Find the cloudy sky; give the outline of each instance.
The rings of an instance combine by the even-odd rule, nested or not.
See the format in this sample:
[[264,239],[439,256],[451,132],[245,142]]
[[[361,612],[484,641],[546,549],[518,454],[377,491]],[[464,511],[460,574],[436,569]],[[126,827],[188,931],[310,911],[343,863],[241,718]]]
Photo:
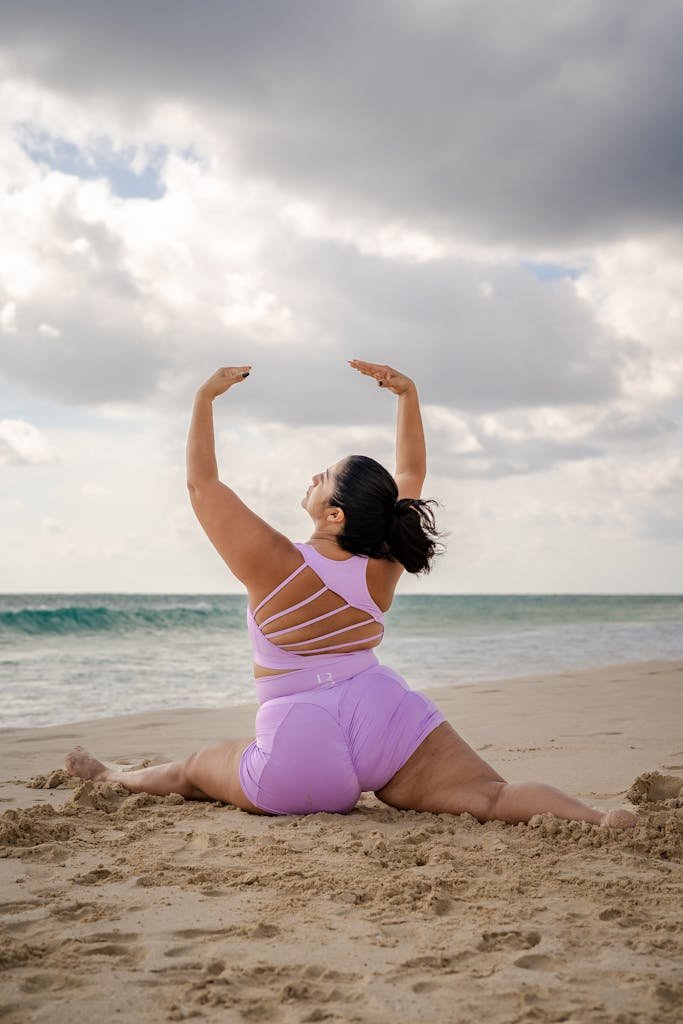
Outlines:
[[351,452],[371,454],[392,468],[394,399],[348,369],[348,357],[388,362],[416,378],[424,406],[430,470],[425,493],[439,500],[449,548],[428,580],[406,580],[406,592],[681,592],[683,585],[683,137],[681,126],[683,7],[678,0],[574,0],[561,4],[522,0],[307,0],[183,3],[172,0],[15,3],[0,0],[0,588],[4,591],[238,591],[194,520],[184,486],[184,442],[194,390],[218,365],[252,363],[252,377],[215,404],[220,475],[258,512],[294,539],[307,539],[311,523],[298,505],[312,474]]

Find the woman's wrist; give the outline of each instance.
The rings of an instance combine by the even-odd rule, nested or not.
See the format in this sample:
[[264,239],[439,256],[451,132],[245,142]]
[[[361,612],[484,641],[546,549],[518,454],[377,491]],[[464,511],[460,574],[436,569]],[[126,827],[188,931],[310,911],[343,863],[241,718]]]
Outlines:
[[195,401],[208,401],[212,403],[215,397],[207,388],[206,385],[201,385],[197,390],[195,394]]

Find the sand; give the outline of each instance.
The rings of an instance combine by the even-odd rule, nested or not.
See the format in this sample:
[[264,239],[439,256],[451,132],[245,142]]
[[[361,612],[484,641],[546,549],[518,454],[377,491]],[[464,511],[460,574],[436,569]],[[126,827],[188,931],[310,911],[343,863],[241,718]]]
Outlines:
[[600,808],[637,805],[642,823],[627,833],[542,816],[528,825],[478,824],[472,817],[395,811],[366,794],[350,816],[319,814],[304,818],[253,816],[229,806],[128,794],[120,787],[68,779],[60,769],[66,749],[80,742],[108,761],[131,766],[182,757],[206,742],[249,735],[256,705],[218,711],[194,710],[134,715],[37,730],[7,730],[0,734],[0,853],[2,916],[0,1019],[6,1022],[213,1021],[476,1022],[551,1021],[630,1022],[677,1021],[683,1018],[682,864],[683,854],[683,664],[647,663],[432,691],[431,695],[458,731],[510,781],[537,779],[559,786]]

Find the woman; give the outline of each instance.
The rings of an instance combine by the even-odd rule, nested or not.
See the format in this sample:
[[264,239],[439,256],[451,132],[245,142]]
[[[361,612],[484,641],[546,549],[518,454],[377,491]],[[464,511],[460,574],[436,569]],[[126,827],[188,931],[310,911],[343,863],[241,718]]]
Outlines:
[[435,552],[436,533],[430,503],[419,499],[426,472],[426,452],[416,385],[407,376],[387,366],[352,359],[349,365],[398,397],[395,476],[364,456],[349,456],[315,475],[301,503],[314,524],[307,544],[295,544],[257,516],[218,478],[212,419],[212,401],[249,377],[250,365],[218,369],[197,391],[187,444],[188,487],[193,508],[209,539],[248,592],[248,627],[254,650],[254,675],[260,707],[256,717],[256,738],[230,741],[195,752],[186,761],[126,772],[108,768],[78,746],[66,758],[67,769],[78,777],[122,783],[129,791],[224,801],[253,813],[296,814],[351,811],[363,791],[373,790],[380,800],[396,808],[459,814],[467,811],[481,821],[525,822],[539,812],[618,828],[636,825],[637,817],[627,810],[598,811],[552,787],[538,783],[508,783],[461,738],[427,697],[412,690],[396,672],[379,664],[374,651],[383,637],[383,615],[390,607],[401,572],[426,573]]

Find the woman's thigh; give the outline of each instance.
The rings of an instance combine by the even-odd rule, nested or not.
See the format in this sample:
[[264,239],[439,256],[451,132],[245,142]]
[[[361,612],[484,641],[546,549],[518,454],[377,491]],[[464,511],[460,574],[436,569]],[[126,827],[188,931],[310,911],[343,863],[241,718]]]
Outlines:
[[478,802],[480,794],[493,793],[496,787],[492,788],[489,783],[505,783],[504,779],[461,738],[448,722],[443,722],[430,733],[387,784],[374,793],[381,801],[398,808],[429,811],[437,813],[459,813],[470,808],[473,799]]
[[183,765],[188,781],[209,798],[232,804],[244,810],[260,814],[267,813],[255,805],[245,794],[241,784],[239,767],[243,752],[251,745],[252,739],[240,739],[206,747],[191,755]]

